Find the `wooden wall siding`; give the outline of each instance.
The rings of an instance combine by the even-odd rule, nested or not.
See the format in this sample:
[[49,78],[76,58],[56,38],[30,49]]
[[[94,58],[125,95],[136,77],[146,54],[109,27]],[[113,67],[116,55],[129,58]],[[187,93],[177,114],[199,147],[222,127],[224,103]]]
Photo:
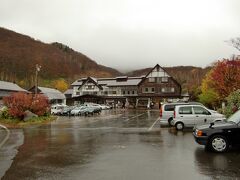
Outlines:
[[[161,83],[163,82],[149,82],[149,79],[147,78],[143,81],[139,87],[138,94],[138,95],[143,96],[175,96],[180,96],[181,94],[181,87],[170,77],[169,77],[167,82]],[[174,92],[162,92],[161,89],[165,87],[168,88],[174,87]],[[154,88],[155,90],[155,92],[153,93],[148,93],[144,92],[144,89],[148,87],[149,88]]]

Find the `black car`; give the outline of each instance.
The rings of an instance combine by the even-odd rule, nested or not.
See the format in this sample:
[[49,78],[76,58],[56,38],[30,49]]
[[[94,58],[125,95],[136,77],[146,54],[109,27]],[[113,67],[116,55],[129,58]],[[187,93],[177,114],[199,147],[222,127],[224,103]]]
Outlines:
[[240,110],[239,110],[228,119],[224,121],[212,123],[207,125],[197,126],[194,128],[193,135],[195,139],[195,141],[201,145],[205,145],[208,148],[216,152],[224,152],[228,150],[229,146],[240,145]]

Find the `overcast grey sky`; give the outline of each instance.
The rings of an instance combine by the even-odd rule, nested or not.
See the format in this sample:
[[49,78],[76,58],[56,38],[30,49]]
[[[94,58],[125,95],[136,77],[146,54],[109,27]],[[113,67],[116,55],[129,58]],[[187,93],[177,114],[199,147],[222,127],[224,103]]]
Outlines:
[[157,63],[163,66],[190,65],[205,67],[218,59],[227,58],[234,54],[240,54],[240,53],[223,41],[236,37],[240,37],[240,0],[0,0],[0,26],[31,36],[44,42],[49,43],[56,41],[61,42],[86,55],[96,61],[97,63],[123,70],[129,70],[153,66]]

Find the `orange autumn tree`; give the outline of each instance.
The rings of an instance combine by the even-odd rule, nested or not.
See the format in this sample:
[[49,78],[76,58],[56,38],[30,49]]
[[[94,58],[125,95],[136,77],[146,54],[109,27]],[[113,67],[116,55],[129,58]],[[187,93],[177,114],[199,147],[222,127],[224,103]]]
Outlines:
[[63,79],[57,79],[59,80],[55,80],[53,83],[54,88],[55,88],[62,92],[66,91],[68,88],[68,83]]
[[224,99],[232,92],[238,89],[240,89],[240,61],[239,59],[233,60],[229,60],[225,59],[221,61],[219,61],[217,62],[212,70],[211,77],[210,75],[211,85],[215,91],[216,91],[220,98],[220,99]]
[[204,104],[212,108],[215,108],[220,105],[221,101],[226,99],[224,98],[228,97],[234,90],[240,89],[240,61],[239,59],[231,60],[224,59],[224,60],[216,62],[213,68],[208,72],[203,80],[201,85],[201,89],[202,93],[199,96],[199,100]]

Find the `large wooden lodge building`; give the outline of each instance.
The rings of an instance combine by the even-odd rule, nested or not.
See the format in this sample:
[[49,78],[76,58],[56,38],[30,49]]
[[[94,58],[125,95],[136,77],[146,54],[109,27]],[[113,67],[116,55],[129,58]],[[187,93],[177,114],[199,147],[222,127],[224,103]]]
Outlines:
[[77,80],[71,84],[71,88],[65,92],[67,99],[67,104],[73,104],[87,102],[93,102],[103,104],[103,103],[108,104],[114,105],[119,104],[127,104],[134,107],[145,106],[149,107],[149,106],[154,104],[156,107],[160,102],[167,101],[171,101],[178,100],[182,98],[181,93],[181,85],[172,77],[160,66],[157,64],[147,75],[139,77],[131,77],[123,76],[112,78],[96,78],[92,77],[82,78]]

